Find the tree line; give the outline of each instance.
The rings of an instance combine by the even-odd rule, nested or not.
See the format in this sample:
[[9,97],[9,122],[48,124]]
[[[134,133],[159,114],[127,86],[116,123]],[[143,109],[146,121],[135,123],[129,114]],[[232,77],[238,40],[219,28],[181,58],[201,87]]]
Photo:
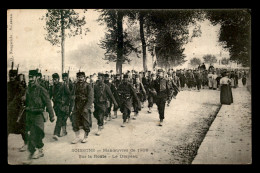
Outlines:
[[[200,27],[197,22],[207,19],[211,21],[214,25],[220,24],[219,42],[224,48],[229,50],[230,56],[230,60],[240,63],[244,66],[250,66],[251,45],[250,44],[251,15],[249,10],[245,9],[227,10],[170,10],[132,9],[102,9],[97,11],[101,13],[97,21],[102,25],[106,25],[106,30],[105,37],[100,41],[99,46],[105,50],[104,60],[116,62],[116,73],[122,73],[122,65],[131,61],[129,57],[133,52],[137,58],[142,58],[143,62],[143,70],[147,71],[147,52],[151,54],[152,58],[156,55],[156,62],[158,66],[166,68],[181,65],[186,61],[183,46],[189,42],[189,26],[194,25],[192,37],[199,37],[201,33]],[[62,65],[62,73],[64,70],[65,49],[64,51],[65,38],[78,35],[86,35],[89,30],[86,26],[85,16],[80,17],[78,12],[72,9],[50,9],[42,19],[46,21],[45,29],[47,32],[45,39],[53,45],[57,45],[61,47]],[[210,55],[206,55],[204,60],[215,62],[214,57],[210,57]],[[196,58],[189,63],[199,63]],[[227,63],[229,60],[223,60],[223,63]],[[128,25],[124,29],[124,23]],[[83,10],[84,14],[87,10]]]

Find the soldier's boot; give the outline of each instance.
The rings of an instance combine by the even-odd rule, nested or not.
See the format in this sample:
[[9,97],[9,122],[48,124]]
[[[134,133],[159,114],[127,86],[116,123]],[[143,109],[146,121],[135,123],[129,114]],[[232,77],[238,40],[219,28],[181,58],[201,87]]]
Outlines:
[[32,159],[38,159],[40,155],[39,154],[39,149],[36,148],[35,152],[32,154]]
[[28,146],[29,145],[25,144],[18,150],[21,152],[23,152],[27,150]]
[[108,123],[107,122],[107,116],[104,116],[104,124]]
[[32,162],[32,155],[34,154],[29,153],[29,154],[26,160],[21,163],[25,165],[30,165]]
[[84,137],[84,139],[80,142],[82,143],[86,143],[87,141],[88,136],[88,132],[85,132]]
[[138,113],[136,111],[134,114],[134,117],[131,119],[136,120],[137,118]]
[[114,111],[114,117],[113,115],[112,119],[116,119],[117,117],[117,111]]
[[101,132],[102,126],[98,126],[98,130],[96,134],[98,136],[102,135],[101,134]]
[[129,116],[126,120],[126,123],[130,123],[130,118]]
[[59,140],[57,135],[53,135],[53,139],[57,141]]
[[39,150],[39,157],[43,157],[44,155],[44,153],[43,148],[39,148],[38,152]]
[[123,120],[123,124],[122,122],[121,127],[125,127],[126,125],[126,121]]
[[76,144],[81,141],[80,136],[79,138],[80,132],[81,131],[76,131],[75,134],[76,138],[70,143],[75,144]]
[[159,126],[163,126],[163,119],[160,119]]
[[66,126],[62,126],[61,130],[62,128],[62,132],[61,136],[66,136],[67,135]]
[[151,108],[150,106],[148,112],[148,113],[152,113]]
[[141,102],[141,108],[144,108],[144,102]]
[[111,113],[109,113],[108,117],[108,121],[111,121],[112,120]]

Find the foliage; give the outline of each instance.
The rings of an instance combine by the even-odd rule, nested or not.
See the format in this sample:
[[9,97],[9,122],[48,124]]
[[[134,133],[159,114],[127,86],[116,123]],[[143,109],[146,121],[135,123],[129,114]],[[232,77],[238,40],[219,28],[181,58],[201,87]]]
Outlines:
[[204,63],[209,64],[213,64],[217,62],[217,60],[216,56],[208,54],[203,56],[204,62]]
[[219,41],[224,47],[225,48],[229,50],[230,54],[230,60],[235,61],[242,64],[244,66],[250,66],[251,48],[251,14],[250,10],[246,9],[235,9],[233,10],[206,10],[205,13],[206,18],[207,18],[215,25],[220,24],[221,28],[220,27]]
[[[83,17],[79,17],[79,13],[75,12],[75,10],[71,9],[48,9],[46,15],[42,17],[42,21],[44,18],[46,22],[46,26],[44,27],[47,32],[46,36],[45,34],[45,39],[48,41],[53,45],[58,45],[61,43],[62,35],[62,25],[64,28],[64,30],[68,30],[70,32],[65,32],[64,37],[68,37],[66,36],[72,37],[78,35],[85,34],[90,30],[87,28],[83,28],[83,27],[86,23],[84,15]],[[84,12],[86,11],[85,9]]]
[[201,60],[198,58],[195,57],[190,60],[190,65],[193,66],[197,66],[201,64]]
[[230,64],[229,63],[229,58],[222,58],[221,60],[221,64],[226,65]]

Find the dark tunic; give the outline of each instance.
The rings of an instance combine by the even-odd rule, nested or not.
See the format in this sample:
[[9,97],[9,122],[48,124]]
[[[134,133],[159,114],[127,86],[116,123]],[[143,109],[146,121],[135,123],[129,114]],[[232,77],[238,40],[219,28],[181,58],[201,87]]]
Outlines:
[[77,82],[75,85],[74,92],[75,101],[74,108],[72,114],[72,121],[73,131],[78,131],[81,125],[82,126],[84,131],[88,132],[90,131],[90,127],[92,127],[91,111],[91,107],[93,102],[94,97],[93,94],[93,90],[91,86],[85,82],[79,83],[81,82]]
[[[24,135],[25,131],[26,110],[24,112],[25,100],[21,98],[24,97],[25,97],[26,89],[26,84],[20,83],[15,81],[13,82],[8,82],[8,91],[7,95],[8,99],[7,98],[8,122],[8,133],[20,134]],[[19,121],[18,123],[18,119],[19,117]]]

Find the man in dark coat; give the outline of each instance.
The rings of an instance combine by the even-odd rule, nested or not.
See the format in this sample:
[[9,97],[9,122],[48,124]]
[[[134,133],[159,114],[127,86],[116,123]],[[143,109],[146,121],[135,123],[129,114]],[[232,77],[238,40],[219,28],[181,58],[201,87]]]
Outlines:
[[164,118],[164,116],[165,104],[170,95],[170,91],[168,81],[164,78],[163,77],[163,73],[162,69],[158,69],[158,77],[153,83],[152,89],[153,87],[157,93],[155,97],[155,102],[158,108],[160,123],[159,121],[159,126],[162,126]]
[[[116,91],[121,83],[121,78],[120,74],[116,74],[115,81],[114,79],[113,83],[116,89]],[[114,115],[112,118],[115,119],[117,118],[117,115],[118,107],[113,106],[115,107],[113,107]]]
[[[117,103],[119,102],[119,100],[117,90],[114,84],[109,81],[110,80],[109,75],[110,74],[104,74],[104,83],[109,86],[110,89]],[[108,121],[111,121],[111,117],[112,119],[111,114],[112,102],[113,102],[109,97],[108,99],[109,103],[108,101],[107,113],[105,114],[104,121],[105,123],[105,119],[106,121],[108,116]],[[116,108],[115,105],[112,107]]]
[[104,116],[105,116],[107,112],[108,102],[111,99],[115,107],[118,107],[118,105],[109,87],[109,86],[104,83],[104,79],[103,74],[99,73],[98,76],[98,80],[95,86],[94,87],[94,107],[95,111],[94,112],[94,116],[97,120],[98,128],[98,130],[96,134],[98,137],[101,133],[101,131],[104,127],[103,128],[104,122]]
[[[136,75],[135,81],[134,85],[133,85],[139,101],[142,102],[142,99],[143,101],[145,97],[146,99],[146,93],[145,89],[143,85],[140,81],[140,76],[138,75]],[[138,106],[138,101],[137,103],[134,99],[133,101],[133,106],[135,114],[134,115],[133,119],[136,119],[138,115],[140,110]]]
[[[90,84],[87,84],[85,80],[85,73],[83,72],[78,72],[77,75],[77,82],[74,87],[74,93],[75,101],[74,108],[72,114],[72,124],[73,130],[75,133],[76,138],[72,141],[72,144],[75,144],[81,141],[82,143],[86,143],[88,135],[92,126],[91,112],[91,108],[93,101],[94,98],[93,94],[93,90]],[[83,140],[82,141],[79,137],[80,133],[80,129],[81,125],[83,127],[84,133],[85,131]]]
[[29,82],[28,89],[26,92],[26,114],[27,112],[26,121],[26,125],[27,131],[31,132],[30,133],[28,137],[28,149],[30,153],[28,160],[29,159],[37,159],[44,156],[43,149],[44,144],[43,141],[42,141],[45,135],[44,132],[44,122],[46,122],[48,118],[44,116],[43,112],[46,106],[48,114],[51,122],[55,121],[54,115],[54,111],[51,104],[51,99],[50,101],[49,95],[46,89],[39,85],[36,80],[37,72],[36,70],[30,70],[29,73]]
[[118,91],[120,102],[119,101],[120,110],[123,114],[123,123],[121,126],[121,127],[125,127],[126,123],[129,123],[131,110],[133,99],[137,102],[139,109],[141,109],[141,105],[136,93],[133,87],[128,81],[129,76],[127,74],[123,76],[123,80],[121,84],[119,86]]
[[[64,81],[65,79],[64,83],[59,82],[59,75],[56,73],[55,72],[52,76],[53,80],[53,85],[50,89],[50,97],[53,101],[54,105],[53,107],[56,115],[57,117],[56,125],[54,130],[54,134],[53,138],[58,141],[58,137],[61,137],[67,135],[66,127],[67,123],[66,125],[67,118],[69,117],[72,108],[70,108],[71,104],[71,97],[73,88],[72,84],[68,81],[67,80],[68,75],[69,74],[65,73],[62,74]],[[62,134],[60,134],[61,132],[62,129]]]
[[156,79],[156,75],[155,74],[151,74],[151,76],[149,80],[148,81],[148,87],[147,91],[148,95],[148,113],[152,113],[151,107],[152,109],[154,102],[155,91],[156,92],[153,88],[151,88],[153,83]]
[[186,78],[186,77],[183,70],[181,70],[179,77],[181,90],[183,90],[185,86]]
[[9,77],[10,81],[8,82],[7,89],[7,95],[8,125],[8,136],[10,133],[17,134],[21,134],[24,144],[20,149],[21,150],[18,150],[22,152],[27,150],[28,142],[28,136],[26,130],[26,117],[25,104],[25,100],[26,88],[27,88],[25,80],[25,76],[22,74],[17,75],[17,70],[10,70],[9,73]]

